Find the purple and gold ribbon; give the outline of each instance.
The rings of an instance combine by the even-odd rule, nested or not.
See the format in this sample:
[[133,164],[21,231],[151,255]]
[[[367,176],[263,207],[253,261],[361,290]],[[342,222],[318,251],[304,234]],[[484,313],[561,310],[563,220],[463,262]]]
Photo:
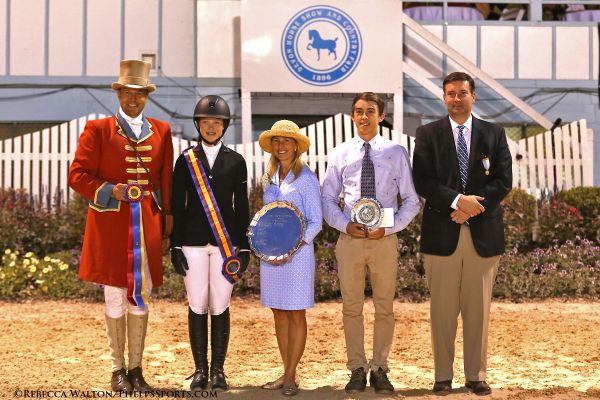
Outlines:
[[210,225],[217,242],[223,259],[222,273],[228,281],[233,284],[239,280],[241,276],[241,259],[235,255],[235,250],[232,244],[231,240],[221,216],[219,208],[209,184],[203,167],[196,157],[194,151],[190,148],[183,153],[186,160],[191,176],[208,219]]

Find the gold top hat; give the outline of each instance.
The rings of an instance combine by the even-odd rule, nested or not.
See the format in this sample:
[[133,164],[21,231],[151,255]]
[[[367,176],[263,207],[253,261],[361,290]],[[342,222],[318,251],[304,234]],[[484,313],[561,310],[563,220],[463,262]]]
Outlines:
[[302,134],[299,127],[294,122],[287,120],[279,120],[273,124],[272,128],[263,132],[259,138],[259,145],[265,152],[271,153],[272,151],[271,139],[276,136],[293,138],[297,142],[299,155],[300,154],[307,151],[310,145],[310,141],[308,137]]
[[121,60],[120,65],[120,74],[117,82],[112,83],[112,90],[118,90],[124,87],[139,89],[146,89],[149,93],[156,90],[156,86],[150,82],[149,75],[151,64],[147,62],[139,60]]

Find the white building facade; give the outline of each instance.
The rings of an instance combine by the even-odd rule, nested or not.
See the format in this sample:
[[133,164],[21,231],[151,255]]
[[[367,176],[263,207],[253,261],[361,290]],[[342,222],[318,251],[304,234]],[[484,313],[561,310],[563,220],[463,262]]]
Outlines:
[[[378,91],[388,99],[386,123],[411,135],[418,125],[446,114],[440,95],[436,96],[407,73],[406,66],[439,87],[445,74],[462,67],[403,23],[402,2],[393,0],[282,1],[259,0],[0,0],[0,139],[23,132],[31,126],[51,125],[94,113],[113,114],[119,106],[109,84],[117,77],[119,59],[132,58],[149,60],[154,66],[152,79],[158,87],[147,107],[148,114],[171,122],[175,134],[196,137],[190,115],[199,96],[218,93],[230,103],[234,117],[225,139],[230,143],[250,140],[283,116],[305,125],[341,112],[348,112],[354,93],[367,90]],[[571,122],[585,117],[589,128],[600,133],[598,94],[598,36],[596,22],[540,21],[543,0],[530,1],[530,21],[421,21],[421,25],[551,121]],[[486,85],[479,85],[476,111],[481,117],[509,126],[536,125],[532,119]],[[322,74],[322,79],[335,79],[335,75],[345,75],[339,82],[313,81],[294,70],[294,65],[310,64],[301,57],[314,56],[319,45]],[[328,20],[324,13],[293,22],[304,11],[318,6],[341,11]],[[349,30],[360,32],[361,57],[349,62],[356,40]],[[292,32],[300,32],[292,47],[286,47],[284,38]],[[595,156],[595,185],[600,185],[600,156]],[[310,29],[322,32],[321,42],[309,38]],[[329,51],[324,41],[336,41],[335,54]],[[295,48],[298,53],[290,63],[285,58]],[[596,155],[600,154],[599,134],[594,145]],[[356,24],[346,30],[343,24]]]

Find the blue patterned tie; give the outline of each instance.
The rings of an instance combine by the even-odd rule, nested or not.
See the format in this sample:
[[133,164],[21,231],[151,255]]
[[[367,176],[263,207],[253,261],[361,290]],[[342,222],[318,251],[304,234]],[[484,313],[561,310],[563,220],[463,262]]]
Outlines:
[[370,157],[370,149],[371,147],[369,143],[365,142],[364,144],[365,152],[363,158],[362,164],[361,179],[361,198],[376,198],[375,185],[375,179],[374,166],[372,161]]
[[466,190],[467,181],[468,165],[468,157],[469,159],[466,142],[463,133],[465,126],[460,124],[457,128],[459,130],[457,147],[459,166],[460,177],[463,190]]

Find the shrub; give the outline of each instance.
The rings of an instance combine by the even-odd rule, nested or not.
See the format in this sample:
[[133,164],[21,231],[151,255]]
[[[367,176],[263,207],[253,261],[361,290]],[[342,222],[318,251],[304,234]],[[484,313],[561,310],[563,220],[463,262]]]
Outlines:
[[561,244],[576,237],[585,237],[586,229],[586,224],[584,219],[576,208],[569,205],[561,201],[554,200],[541,206],[539,210],[539,229],[538,246],[546,248],[555,244]]
[[315,279],[315,301],[321,301],[330,299],[341,298],[341,293],[337,273],[337,262],[334,253],[334,244],[328,247],[317,249],[316,254]]
[[0,189],[0,236],[0,251],[7,249],[19,250],[21,253],[32,252],[42,257],[48,254],[64,250],[68,250],[81,247],[87,212],[87,201],[81,195],[75,195],[67,207],[61,205],[56,195],[54,204],[49,209],[40,199],[33,198],[23,190]]
[[406,228],[396,234],[399,240],[399,256],[404,257],[410,255],[414,255],[418,253],[419,249],[420,231],[422,219],[422,212],[420,212],[411,222]]
[[585,237],[591,240],[600,240],[600,187],[579,187],[557,193],[556,199],[569,205],[576,209],[580,213],[584,220]]
[[35,297],[54,299],[82,298],[90,300],[99,300],[103,297],[96,284],[81,281],[77,275],[78,255],[65,252],[39,257],[31,252],[23,253],[6,248],[2,254],[0,265],[0,300],[11,300]]
[[153,289],[152,298],[163,299],[174,301],[182,301],[187,299],[183,277],[176,273],[170,260],[170,256],[163,256],[163,284],[161,287]]
[[[535,199],[519,189],[513,190],[503,202],[508,253],[502,257],[494,290],[494,297],[513,299],[560,297],[598,297],[600,293],[597,276],[600,269],[600,253],[597,233],[594,240],[583,239],[591,232],[597,232],[599,227],[597,188],[580,188],[560,193],[555,200],[539,207],[539,245],[544,248],[531,249],[532,226],[535,219]],[[102,286],[80,280],[77,276],[82,237],[84,230],[88,201],[76,194],[68,207],[53,206],[50,211],[38,201],[33,201],[24,191],[0,190],[0,299],[20,299],[34,297],[57,299],[74,298],[101,301],[103,297]],[[412,301],[421,301],[428,297],[422,258],[418,251],[421,217],[420,213],[406,229],[398,233],[399,262],[396,297]],[[340,232],[324,223],[323,229],[315,239],[315,297],[317,301],[340,297],[334,248]],[[176,274],[167,255],[163,259],[164,271],[164,286],[155,290],[153,297],[179,301],[187,299],[182,277]],[[249,267],[242,279],[234,288],[234,295],[260,294],[260,275],[259,260],[252,254]],[[262,187],[254,184],[249,193],[252,214],[262,207]],[[366,293],[371,294],[370,285],[367,280]]]
[[597,218],[600,213],[600,187],[578,187],[569,190],[558,192],[556,196],[557,200],[563,201],[571,206],[576,207],[584,218]]
[[568,240],[562,245],[556,244],[545,249],[539,248],[527,253],[522,254],[514,250],[502,257],[493,293],[495,297],[514,300],[531,299],[541,299],[555,297],[581,297],[600,298],[599,278],[600,266],[600,247],[597,243],[584,239],[577,238],[573,240]]
[[263,192],[264,194],[263,188],[259,182],[252,182],[248,195],[249,199],[250,216],[252,216],[263,207]]
[[[600,298],[599,272],[600,268],[600,245],[586,239],[578,239],[544,249],[536,249],[528,253],[519,253],[516,248],[502,257],[493,293],[494,297],[520,301],[524,299],[565,298]],[[0,300],[21,300],[27,298],[67,299],[74,298],[92,301],[103,301],[102,286],[80,280],[77,275],[79,256],[78,251],[57,253],[40,258],[31,253],[24,253],[7,249],[0,256]],[[416,268],[421,262],[419,255],[407,255],[399,258],[396,297],[410,301],[422,301],[429,298],[425,275]],[[319,301],[340,297],[337,275],[337,267],[332,248],[318,248],[315,278],[315,299]],[[164,285],[154,291],[153,298],[175,301],[185,301],[186,295],[183,278],[175,273],[169,259],[164,257]],[[254,256],[243,279],[234,286],[234,295],[260,294],[260,279],[258,261]],[[367,282],[366,291],[370,294],[370,287]]]
[[534,197],[530,195],[522,189],[514,189],[502,200],[502,205],[504,213],[504,229],[506,244],[506,250],[508,251],[514,248],[525,249],[529,247],[532,241],[532,229],[536,220],[536,201]]
[[422,257],[419,255],[410,255],[412,256],[401,257],[399,260],[397,282],[396,293],[396,297],[408,301],[425,301],[429,296],[429,291],[427,287],[425,272],[423,265]]

